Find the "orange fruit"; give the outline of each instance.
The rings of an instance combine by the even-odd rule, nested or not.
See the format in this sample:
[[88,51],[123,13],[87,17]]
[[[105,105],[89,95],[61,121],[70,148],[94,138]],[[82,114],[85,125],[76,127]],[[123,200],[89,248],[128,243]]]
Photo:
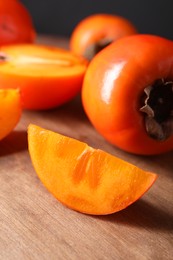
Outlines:
[[4,138],[6,136],[11,132],[18,122],[20,118],[22,109],[21,108],[21,102],[19,90],[15,89],[0,89],[0,140]]
[[75,53],[84,57],[89,60],[90,60],[99,52],[107,46],[112,43],[123,37],[134,34],[137,34],[137,29],[129,20],[124,17],[113,14],[103,13],[96,13],[86,17],[79,22],[74,29],[71,35],[70,40],[70,49]]
[[42,128],[32,124],[28,128],[28,135],[29,151],[34,168],[40,179],[45,186],[61,203],[74,210],[84,213],[98,215],[103,215],[113,213],[122,210],[137,200],[149,189],[156,179],[157,175],[153,173],[144,171],[133,165],[111,155],[101,150],[92,148],[85,143]]
[[15,45],[11,45],[0,47],[1,58],[0,69],[0,88],[20,88],[22,103],[24,109],[48,109],[59,106],[75,97],[81,90],[84,75],[88,65],[87,61],[81,57],[77,56],[70,51],[60,48],[46,45],[32,44],[19,44]]
[[32,43],[35,41],[36,35],[36,29],[33,23],[33,20],[31,15],[29,11],[22,2],[23,1],[8,1],[0,0],[0,46],[5,45],[15,44],[22,43]]

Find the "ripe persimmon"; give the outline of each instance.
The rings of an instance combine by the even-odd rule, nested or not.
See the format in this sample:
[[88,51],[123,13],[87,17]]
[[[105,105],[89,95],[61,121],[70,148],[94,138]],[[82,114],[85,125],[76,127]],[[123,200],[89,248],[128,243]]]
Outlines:
[[0,46],[3,45],[19,43],[29,43],[34,41],[35,39],[36,33],[32,20],[32,18],[29,12],[23,4],[19,1],[10,1],[0,0]]
[[112,44],[96,55],[90,63],[85,76],[82,91],[82,100],[83,106],[88,117],[94,126],[102,136],[111,143],[126,151],[138,154],[143,154],[147,155],[156,154],[167,152],[173,149],[173,42],[167,39],[158,36],[150,35],[134,35],[123,38]]
[[83,56],[89,60],[91,60],[95,55],[97,53],[105,47],[111,43],[122,37],[137,33],[136,27],[127,19],[123,17],[111,14],[106,14],[101,13],[97,14],[94,14],[87,17],[80,21],[74,29],[71,35],[70,40],[70,47],[73,52],[79,55]]
[[111,155],[101,150],[93,148],[84,143],[69,137],[47,130],[32,124],[28,128],[28,143],[29,151],[34,168],[40,179],[47,189],[63,204],[72,209],[80,212],[89,214],[102,215],[113,213],[122,210],[140,198],[151,186],[157,178],[156,174],[142,170],[133,165]]
[[71,52],[60,48],[49,46],[30,44],[19,44],[17,45],[4,46],[0,48],[0,88],[19,88],[21,92],[22,105],[24,109],[46,109],[55,107],[68,101],[74,97],[81,89],[83,79],[88,63],[84,58],[77,56]]
[[18,122],[20,118],[22,109],[21,106],[21,100],[19,90],[15,89],[0,89],[0,140],[1,140],[9,134],[14,128]]

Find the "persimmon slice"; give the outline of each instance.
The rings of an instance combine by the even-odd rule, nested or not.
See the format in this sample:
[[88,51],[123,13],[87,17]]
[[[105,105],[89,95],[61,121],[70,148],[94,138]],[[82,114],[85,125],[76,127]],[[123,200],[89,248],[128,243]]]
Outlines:
[[31,123],[28,128],[28,135],[29,151],[33,165],[41,181],[47,188],[61,203],[74,210],[84,213],[98,215],[103,215],[113,213],[122,210],[137,200],[149,189],[158,176],[154,173],[144,171],[131,164],[124,161],[99,149],[95,149],[82,142],[42,128]]
[[0,89],[0,140],[7,136],[13,129],[16,125],[18,122],[20,118],[22,109],[21,108],[21,102],[19,90],[15,89],[10,89],[6,90]]
[[4,88],[20,88],[23,108],[28,109],[49,109],[60,105],[72,99],[80,90],[82,85],[83,77],[87,67],[88,62],[82,58],[65,49],[45,45],[33,44],[20,44],[16,45],[5,46],[0,49],[0,85]]

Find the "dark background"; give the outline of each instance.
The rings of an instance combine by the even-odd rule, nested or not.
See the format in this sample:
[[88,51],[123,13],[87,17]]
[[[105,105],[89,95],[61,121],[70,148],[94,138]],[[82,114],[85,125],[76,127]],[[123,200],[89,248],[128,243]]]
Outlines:
[[59,35],[60,36],[67,36],[69,37],[76,24],[82,19],[87,16],[94,13],[108,13],[115,14],[123,16],[131,21],[137,28],[140,33],[146,33],[159,35],[173,40],[173,0],[60,0],[20,0],[27,8],[32,16],[35,27],[38,33]]

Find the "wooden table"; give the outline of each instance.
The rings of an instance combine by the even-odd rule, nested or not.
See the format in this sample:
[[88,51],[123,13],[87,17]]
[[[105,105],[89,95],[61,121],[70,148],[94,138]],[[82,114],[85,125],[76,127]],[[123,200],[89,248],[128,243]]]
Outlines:
[[[124,152],[106,142],[95,130],[91,125],[84,113],[79,96],[72,101],[56,109],[45,111],[25,111],[22,116],[20,122],[12,133],[6,138],[0,142],[0,260],[23,260],[27,259],[50,260],[73,259],[78,260],[113,259],[117,260],[122,259],[142,260],[147,259],[166,260],[173,259],[173,152],[162,155],[148,157],[132,155]],[[144,169],[158,173],[159,178],[150,190],[139,200],[124,210],[114,214],[106,216],[92,216],[81,214],[67,208],[61,204],[47,191],[38,178],[32,166],[27,147],[27,127],[29,123],[33,123],[60,133],[65,134],[86,142],[91,146],[99,148],[128,161]],[[66,40],[59,40],[53,37],[47,37],[43,36],[38,39],[38,42],[65,47],[69,47]]]

